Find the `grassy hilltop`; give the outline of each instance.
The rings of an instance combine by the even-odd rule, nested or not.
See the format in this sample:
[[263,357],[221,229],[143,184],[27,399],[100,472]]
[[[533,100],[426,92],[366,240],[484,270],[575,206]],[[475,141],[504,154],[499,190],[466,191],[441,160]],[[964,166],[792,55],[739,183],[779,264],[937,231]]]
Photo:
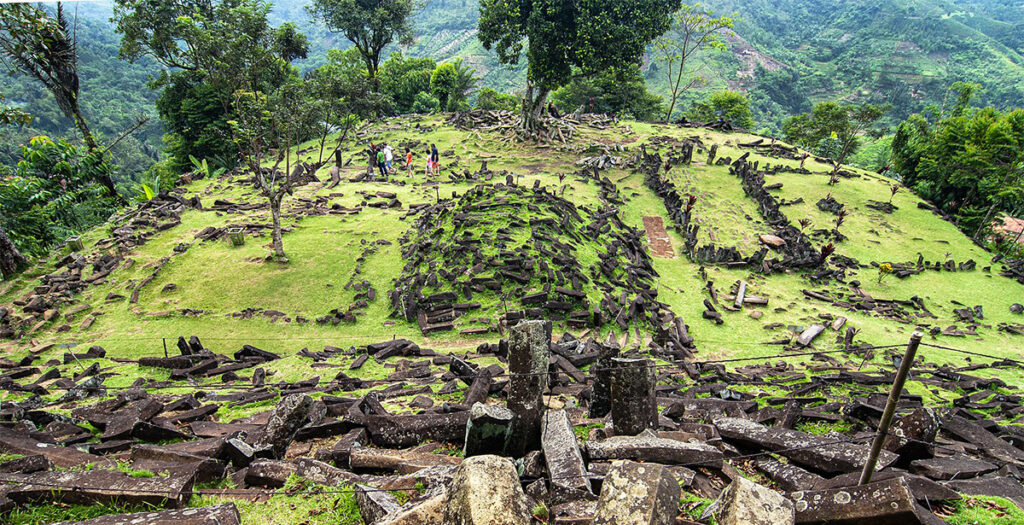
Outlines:
[[[737,280],[748,281],[747,294],[769,298],[769,305],[724,313],[724,325],[701,320],[706,291],[697,265],[681,254],[684,240],[672,229],[663,202],[644,184],[643,175],[621,166],[645,144],[651,153],[671,139],[698,138],[706,145],[718,144],[718,157],[737,158],[749,152],[748,160],[797,166],[800,161],[766,157],[738,145],[758,138],[751,135],[630,122],[603,129],[582,126],[570,145],[524,146],[491,131],[459,131],[436,116],[394,119],[365,127],[343,157],[354,159],[342,172],[343,183],[329,190],[324,182],[304,185],[287,199],[284,241],[290,262],[282,265],[265,261],[270,231],[233,248],[226,238],[208,243],[194,237],[205,228],[269,223],[269,209],[235,212],[187,210],[181,216],[181,224],[161,232],[125,257],[136,261],[130,269],[116,269],[102,285],[90,287],[76,297],[77,303],[91,306],[60,332],[64,314],[29,336],[2,346],[13,358],[42,342],[102,345],[110,357],[133,358],[163,354],[163,337],[172,345],[178,336],[197,335],[212,348],[227,351],[246,343],[289,355],[304,347],[363,345],[395,337],[409,338],[436,349],[460,351],[497,338],[498,334],[460,335],[461,329],[488,326],[472,319],[497,319],[503,307],[498,293],[475,297],[482,306],[456,321],[456,330],[421,335],[417,325],[392,316],[387,293],[404,268],[400,238],[415,224],[408,207],[462,195],[480,182],[449,180],[449,172],[477,171],[484,160],[491,171],[513,173],[519,186],[532,187],[535,181],[581,207],[597,207],[599,184],[577,176],[579,159],[600,153],[601,146],[621,145],[619,165],[600,172],[616,185],[623,202],[618,213],[628,225],[643,229],[643,217],[664,217],[675,256],[653,258],[659,298],[688,323],[701,359],[779,355],[781,346],[767,345],[830,315],[846,317],[859,332],[855,341],[878,345],[902,344],[916,326],[808,299],[800,290],[843,291],[851,286],[837,281],[820,287],[799,272],[765,275],[719,266],[705,267],[721,295]],[[1021,320],[1008,307],[1021,299],[1021,285],[998,274],[1000,266],[943,219],[917,206],[918,198],[903,190],[891,201],[898,209],[890,215],[865,206],[871,201],[888,201],[890,180],[865,172],[828,186],[830,167],[811,158],[805,161],[811,175],[785,173],[767,177],[766,184],[783,183],[777,198],[804,201],[782,208],[792,222],[809,218],[808,230],[834,228],[835,215],[819,210],[815,203],[829,194],[851,212],[838,230],[849,239],[836,243],[838,253],[862,264],[916,262],[919,254],[928,262],[976,260],[976,270],[959,272],[929,270],[901,279],[870,266],[847,273],[873,298],[906,301],[918,296],[935,318],[920,318],[931,326],[966,328],[952,310],[981,304],[985,313],[974,335],[926,337],[926,342],[1011,358],[1018,357],[1019,337],[996,329],[997,325]],[[727,166],[705,164],[707,152],[697,151],[692,167],[674,166],[667,176],[682,193],[696,194],[695,222],[701,225],[698,246],[708,241],[749,254],[759,248],[758,235],[772,232]],[[444,172],[436,181],[423,175],[423,144],[414,150],[415,173],[400,172],[387,182],[347,182],[365,169],[365,142],[438,144]],[[216,200],[257,204],[263,200],[241,174],[185,184],[183,198],[198,196],[207,208]],[[352,323],[320,325],[312,320],[352,304],[357,291],[345,286],[358,266],[377,293]],[[16,281],[5,284],[0,300],[5,305],[26,294],[63,254],[58,252]],[[364,207],[354,215],[306,214],[316,198],[350,209],[382,200],[377,192],[395,193],[401,208]],[[135,285],[153,272],[152,266],[166,256],[170,260],[140,292],[137,304],[128,303]],[[962,363],[963,355],[931,348],[923,351],[926,359]],[[87,253],[110,234],[110,227],[100,227],[84,236]],[[830,329],[813,344],[818,349],[839,348]],[[386,241],[359,263],[366,243]],[[79,324],[90,313],[99,315],[87,330]],[[317,152],[306,144],[303,160],[315,160]],[[321,180],[330,181],[328,164],[317,173]],[[1010,371],[1007,380],[1019,384],[1024,376]],[[251,308],[272,312],[232,316]],[[286,359],[282,373],[300,375],[307,371],[288,369]],[[175,254],[176,245],[191,244],[185,253]],[[498,173],[488,184],[505,183]],[[183,316],[183,308],[202,312]],[[559,173],[568,175],[559,189]]]
[[[528,145],[484,129],[458,130],[443,115],[397,118],[364,126],[345,152],[340,185],[330,188],[330,163],[317,172],[320,181],[301,185],[284,203],[286,265],[269,261],[269,213],[246,172],[182,185],[179,198],[199,197],[204,209],[186,209],[175,227],[136,229],[150,240],[123,255],[126,260],[98,285],[86,287],[50,321],[36,325],[32,333],[1,343],[0,356],[15,361],[35,352],[46,361],[99,344],[108,352],[96,362],[108,373],[107,387],[126,387],[139,379],[168,380],[169,370],[138,366],[134,359],[164,355],[164,342],[173,356],[177,337],[197,335],[208,349],[229,355],[246,343],[283,356],[264,365],[274,382],[333,377],[338,370],[363,379],[385,379],[395,366],[369,359],[359,370],[348,370],[354,355],[337,355],[314,365],[299,351],[361,346],[398,337],[442,353],[471,351],[480,344],[499,340],[497,320],[505,311],[522,308],[497,291],[473,294],[478,306],[455,320],[455,329],[422,335],[418,325],[392,313],[388,292],[407,269],[402,248],[417,239],[444,244],[452,234],[450,217],[441,232],[415,231],[424,204],[477,194],[474,204],[509,201],[486,209],[486,223],[469,229],[491,236],[517,221],[560,218],[557,209],[528,205],[534,183],[572,204],[586,224],[610,189],[582,173],[577,161],[607,152],[617,164],[599,171],[617,190],[622,227],[644,230],[644,217],[663,219],[672,251],[650,250],[658,299],[688,323],[698,360],[738,358],[779,361],[801,330],[817,322],[827,326],[812,350],[839,350],[847,326],[858,330],[854,344],[903,345],[914,329],[936,327],[974,334],[926,336],[925,342],[1005,358],[1020,358],[1021,337],[998,328],[1022,320],[1009,306],[1024,297],[1020,283],[999,275],[1002,266],[905,190],[894,195],[891,215],[867,206],[871,201],[888,202],[891,181],[859,170],[829,186],[831,166],[810,157],[804,163],[810,174],[785,172],[765,178],[777,200],[802,202],[781,206],[792,223],[808,218],[807,232],[833,229],[836,215],[819,209],[815,203],[829,195],[850,210],[839,231],[847,239],[836,243],[836,255],[856,259],[861,266],[848,271],[844,281],[811,282],[809,270],[767,274],[715,265],[702,266],[718,295],[723,324],[701,318],[709,295],[699,265],[684,255],[684,239],[673,227],[664,202],[644,183],[644,175],[627,164],[643,149],[667,159],[684,138],[717,147],[717,156],[796,168],[801,161],[764,156],[744,145],[760,138],[746,134],[623,121],[603,128],[581,125],[568,144]],[[696,195],[692,224],[699,224],[698,245],[733,246],[746,256],[763,247],[758,236],[773,232],[728,165],[707,164],[708,149],[697,148],[691,166],[673,165],[665,176],[683,195]],[[365,146],[370,141],[403,146],[414,143],[414,174],[401,171],[386,182],[354,182],[365,169]],[[266,505],[242,503],[243,515],[284,523],[302,519],[331,505],[329,496],[304,500],[278,495]],[[68,252],[65,248],[0,289],[0,302],[19,316],[22,304]],[[808,298],[803,289],[844,297],[856,288],[880,302],[893,299],[908,314],[899,320]],[[915,264],[919,255],[930,263],[975,260],[976,269],[952,272],[929,269],[904,278],[881,273],[872,263]],[[574,327],[556,321],[555,332],[615,334],[627,347],[646,347],[652,330],[635,322],[626,333],[609,322],[599,329]],[[610,233],[568,240],[582,269],[597,263]],[[105,251],[109,237],[130,220],[99,226],[84,236],[84,254],[91,259]],[[746,281],[746,295],[767,298],[768,303],[727,312],[723,307],[734,281]],[[919,353],[928,362],[962,365],[991,359],[924,346]],[[277,400],[222,407],[216,419],[227,422],[267,411]],[[211,229],[248,225],[245,245],[233,247],[226,236],[207,242],[196,237]],[[907,387],[933,405],[950,405],[957,394],[912,383]],[[425,148],[432,142],[441,150],[443,171],[437,179],[423,175]],[[990,371],[1012,387],[1024,385],[1024,374],[1016,366]],[[350,498],[322,517],[348,522],[354,520]],[[953,310],[981,305],[984,318],[967,324]],[[892,369],[885,352],[879,350],[865,368]],[[354,314],[355,322],[317,323],[332,312]],[[491,180],[460,180],[465,172],[477,174],[485,161]],[[524,196],[492,186],[503,183],[510,173]],[[309,143],[298,148],[304,161],[316,160],[317,150]],[[772,393],[772,386],[736,385],[736,391]],[[73,509],[52,519],[114,511]],[[403,402],[387,400],[387,409],[400,413],[412,410]],[[203,385],[163,390],[169,395],[190,393]],[[1,399],[23,401],[30,394],[4,392]],[[600,293],[588,285],[582,288],[591,301],[600,301]],[[832,330],[831,319],[847,317],[845,328]],[[810,424],[799,428],[820,433],[831,429]],[[494,255],[502,250],[497,241],[483,251]],[[511,230],[510,243],[521,241],[523,232]],[[30,514],[14,519],[31,522],[44,514]],[[79,365],[72,361],[62,368],[74,375]],[[457,200],[452,207],[463,210],[470,201]],[[84,280],[94,271],[91,264],[81,271]],[[363,280],[376,292],[369,300]],[[812,234],[815,247],[827,241]],[[214,501],[196,497],[193,506]],[[232,204],[253,209],[228,211]]]

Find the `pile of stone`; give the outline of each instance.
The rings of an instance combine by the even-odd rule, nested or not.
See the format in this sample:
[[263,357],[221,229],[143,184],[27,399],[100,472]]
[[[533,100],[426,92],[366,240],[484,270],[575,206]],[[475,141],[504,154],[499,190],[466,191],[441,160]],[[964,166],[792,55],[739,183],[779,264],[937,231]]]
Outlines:
[[[403,237],[403,259],[408,263],[389,294],[394,315],[417,322],[423,333],[453,329],[458,318],[481,307],[477,295],[492,296],[502,301],[503,313],[497,321],[509,324],[524,318],[542,318],[565,322],[571,327],[582,328],[614,323],[625,331],[634,322],[661,328],[674,316],[657,300],[656,273],[644,246],[644,233],[625,224],[614,207],[580,208],[538,186],[532,189],[516,186],[510,178],[505,184],[476,186],[455,200],[446,200],[420,211],[414,226]],[[579,261],[579,251],[594,248],[599,262],[585,268]]]
[[805,156],[798,148],[784,145],[776,142],[774,139],[768,139],[761,138],[747,143],[738,143],[737,146],[741,148],[752,148],[761,156],[794,160],[802,160]]

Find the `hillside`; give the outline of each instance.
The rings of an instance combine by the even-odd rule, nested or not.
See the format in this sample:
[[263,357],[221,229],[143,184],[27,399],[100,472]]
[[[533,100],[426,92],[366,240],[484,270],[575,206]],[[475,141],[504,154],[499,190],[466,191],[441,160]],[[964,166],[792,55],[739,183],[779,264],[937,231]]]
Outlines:
[[[126,441],[114,441],[110,423],[100,445],[89,432],[74,435],[90,450],[149,472],[136,442],[189,448],[194,433],[261,426],[289,392],[308,392],[331,407],[344,407],[378,389],[383,408],[356,403],[370,414],[448,414],[421,408],[440,402],[462,426],[429,439],[461,445],[466,421],[459,419],[461,357],[479,369],[505,369],[509,329],[521,316],[550,318],[560,353],[589,344],[654,358],[668,373],[659,374],[659,396],[685,390],[698,401],[712,394],[750,409],[774,410],[768,397],[823,394],[792,421],[806,440],[829,430],[853,435],[859,426],[829,412],[856,395],[884,396],[895,356],[916,329],[926,333],[909,393],[925,405],[1008,423],[1018,416],[1015,405],[985,398],[1012,399],[1024,376],[1017,360],[1024,329],[1018,303],[1023,285],[909,192],[896,193],[889,208],[889,180],[851,168],[829,187],[829,166],[780,143],[740,133],[584,117],[569,142],[537,146],[514,143],[498,130],[474,127],[475,117],[440,115],[393,119],[361,128],[334,185],[327,165],[284,202],[286,265],[267,261],[269,213],[245,172],[198,180],[194,173],[173,191],[125,212],[83,236],[83,251],[61,250],[0,290],[0,333],[17,338],[2,343],[6,403],[29,407],[39,399],[47,411],[100,422],[128,398],[120,390],[141,385],[167,402],[190,393],[215,407],[216,415],[181,413]],[[313,522],[356,523],[365,507],[350,496],[296,496],[311,486],[264,472],[263,484],[291,487],[261,505],[238,501],[245,522],[293,523],[316,515]],[[416,170],[382,181],[365,178],[364,149],[369,141],[413,148]],[[596,440],[605,419],[586,419],[580,385],[553,387],[548,408],[566,407],[581,438]],[[351,423],[329,419],[288,449],[288,458],[324,457]],[[28,507],[13,516],[16,524],[125,511],[125,507]],[[199,486],[192,507],[230,501],[218,490],[257,483],[243,468],[238,476]],[[558,359],[567,379],[601,372],[585,352]],[[374,445],[393,448],[420,444],[422,434],[391,434],[370,425]],[[432,142],[441,150],[443,173],[436,179],[423,175],[423,149]],[[707,473],[714,480],[685,489],[700,503],[715,498],[719,474]],[[837,247],[827,266],[818,266],[820,246],[831,243]],[[950,504],[936,508],[963,517],[981,511]],[[1005,500],[985,500],[994,513],[1017,511]],[[431,359],[452,374],[447,380],[429,371]],[[850,212],[836,232],[834,210],[841,206]],[[427,445],[415,449],[450,454],[452,445]],[[241,229],[244,245],[232,245],[230,228]],[[313,147],[303,147],[302,159],[314,160]],[[188,370],[176,362],[204,358]],[[881,273],[876,264],[887,263],[894,273]]]

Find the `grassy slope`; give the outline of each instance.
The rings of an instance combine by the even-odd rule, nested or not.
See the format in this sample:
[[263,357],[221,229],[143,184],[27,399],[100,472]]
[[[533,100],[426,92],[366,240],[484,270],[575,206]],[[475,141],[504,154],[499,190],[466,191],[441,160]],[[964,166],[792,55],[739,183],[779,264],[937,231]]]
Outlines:
[[[103,345],[113,358],[163,354],[162,338],[196,334],[216,351],[232,351],[245,342],[290,355],[305,345],[317,351],[324,344],[341,346],[365,344],[394,336],[412,338],[440,348],[470,348],[480,341],[451,332],[422,338],[414,325],[389,321],[385,292],[403,267],[398,239],[413,221],[400,218],[404,211],[366,208],[359,215],[308,217],[293,223],[283,239],[291,261],[287,266],[263,263],[268,238],[250,238],[245,247],[231,248],[226,242],[196,243],[184,254],[173,256],[154,282],[142,291],[138,305],[103,299],[113,291],[129,297],[129,285],[151,273],[146,265],[171,254],[175,244],[192,242],[194,234],[206,226],[268,221],[265,210],[242,215],[200,211],[186,211],[181,225],[163,233],[131,255],[137,262],[133,269],[116,271],[108,283],[85,292],[79,299],[105,314],[86,332],[75,327],[69,333],[37,333],[34,340]],[[780,195],[787,199],[804,198],[804,203],[783,208],[792,221],[807,216],[816,228],[830,226],[833,216],[819,211],[813,204],[829,192],[853,211],[841,229],[851,239],[839,245],[839,253],[862,261],[911,261],[921,252],[928,261],[977,259],[979,270],[966,273],[928,272],[902,280],[891,278],[879,283],[873,268],[850,276],[875,297],[902,299],[920,295],[943,327],[953,323],[951,300],[984,306],[987,324],[1015,321],[1007,306],[1020,299],[1020,285],[983,270],[989,257],[947,223],[916,207],[914,195],[899,192],[894,201],[901,209],[889,216],[864,207],[867,199],[887,199],[887,182],[869,174],[828,188],[825,167],[808,163],[814,174],[771,176],[769,182],[784,182]],[[687,320],[703,357],[773,355],[776,349],[758,344],[785,335],[785,327],[769,333],[760,327],[771,322],[804,327],[822,313],[848,316],[863,340],[877,345],[904,342],[914,327],[803,300],[800,289],[815,287],[799,275],[754,276],[747,272],[714,267],[707,269],[721,291],[740,278],[752,282],[752,292],[772,300],[761,321],[736,313],[726,315],[726,324],[717,327],[700,319],[702,290],[696,266],[684,258],[655,259],[663,299]],[[556,173],[574,171],[575,153],[511,144],[499,137],[442,127],[422,137],[411,129],[410,121],[399,120],[369,129],[364,138],[378,141],[429,140],[454,153],[444,158],[475,170],[482,159],[489,159],[489,168],[523,174],[521,184],[557,185]],[[745,253],[753,249],[756,235],[767,230],[751,201],[745,198],[725,166],[676,168],[671,175],[680,187],[698,189],[697,215],[720,244],[738,244]],[[362,250],[361,239],[391,241],[363,265],[363,274],[379,292],[356,325],[323,326],[231,318],[227,315],[252,306],[312,318],[351,304],[354,292],[343,289]],[[406,204],[432,201],[436,191],[417,176],[400,175],[395,183],[345,183],[330,191],[313,184],[297,190],[296,197],[342,193],[330,200],[352,208],[364,199],[357,192],[392,191]],[[588,130],[584,144],[596,139],[619,140],[637,145],[651,135],[696,136],[722,144],[719,155],[737,157],[741,150],[730,145],[751,137],[628,123],[613,131]],[[642,176],[617,168],[607,173],[628,200],[621,211],[628,222],[639,226],[644,215],[665,215],[661,201],[642,185]],[[981,329],[979,338],[938,338],[940,344],[1017,358],[1016,340],[993,329]],[[209,203],[216,197],[245,203],[259,197],[227,181],[198,181],[187,188]],[[565,195],[580,205],[594,204],[597,186],[568,177]],[[8,287],[0,300],[7,304],[34,283],[28,276]],[[184,307],[207,311],[199,317],[152,314]],[[471,315],[497,317],[498,300],[485,298],[483,311]],[[31,345],[29,340],[3,344],[7,353],[19,354]],[[439,190],[443,197],[471,186],[443,183]],[[955,354],[928,349],[928,358],[959,361]],[[86,235],[87,246],[106,235],[104,227]],[[831,335],[821,338],[818,347],[831,346]],[[170,293],[160,291],[169,282],[179,287]],[[677,251],[682,240],[669,232]],[[49,267],[44,263],[32,271],[39,273]],[[423,123],[440,124],[440,116]],[[355,146],[347,154],[359,154]]]
[[[80,330],[81,314],[68,333],[55,333],[55,322],[29,340],[2,343],[0,354],[17,359],[38,342],[105,346],[109,357],[99,362],[119,374],[106,381],[109,386],[127,386],[139,376],[165,380],[168,372],[115,362],[110,359],[162,355],[164,336],[173,354],[176,336],[197,334],[215,352],[231,353],[247,342],[285,356],[269,365],[275,380],[295,381],[317,375],[330,379],[339,368],[312,369],[297,353],[304,346],[316,352],[327,344],[344,348],[401,336],[442,351],[466,351],[499,335],[468,337],[451,332],[422,337],[414,325],[389,319],[385,292],[403,267],[398,240],[414,220],[400,218],[406,211],[365,208],[359,215],[310,217],[286,221],[284,241],[290,260],[286,266],[263,262],[269,237],[249,238],[244,247],[234,248],[225,241],[193,244],[185,254],[173,256],[154,282],[142,291],[138,305],[103,300],[111,291],[129,297],[132,284],[152,272],[146,266],[172,253],[174,245],[193,242],[195,233],[207,226],[270,221],[266,211],[230,214],[207,211],[186,211],[179,226],[163,232],[130,256],[138,261],[132,269],[115,271],[107,283],[79,295],[79,300],[104,313],[89,330]],[[896,194],[897,212],[887,216],[864,207],[867,199],[886,200],[887,182],[869,174],[827,187],[826,166],[807,162],[814,175],[776,175],[767,182],[783,182],[782,197],[803,197],[806,203],[783,208],[792,221],[807,216],[816,228],[829,226],[833,216],[820,212],[813,204],[829,192],[853,211],[842,230],[851,239],[839,245],[839,253],[867,262],[913,260],[920,251],[928,260],[977,259],[980,270],[956,274],[929,272],[900,281],[894,278],[878,283],[874,269],[850,276],[876,297],[905,299],[919,294],[944,326],[952,323],[952,299],[985,307],[987,324],[1013,320],[1007,306],[1021,298],[1021,285],[981,270],[989,258],[949,224],[916,207],[916,197],[906,193]],[[711,266],[707,271],[721,292],[737,279],[747,279],[750,293],[771,298],[761,321],[742,313],[725,313],[726,324],[717,326],[700,319],[704,290],[695,265],[680,257],[653,260],[660,277],[660,297],[689,322],[701,358],[752,357],[779,359],[780,347],[762,344],[790,333],[784,327],[766,332],[764,324],[803,327],[825,313],[850,316],[850,324],[862,331],[857,339],[879,345],[903,343],[913,327],[806,301],[799,289],[815,287],[799,274],[763,276]],[[447,166],[475,171],[485,158],[490,168],[522,174],[520,184],[531,185],[535,179],[555,188],[558,172],[574,173],[579,149],[527,147],[487,133],[458,131],[443,125],[443,116],[395,120],[367,128],[361,139],[396,143],[414,139],[437,143]],[[699,196],[697,215],[703,225],[702,242],[712,230],[719,243],[735,243],[746,253],[754,249],[756,235],[768,230],[726,167],[697,164],[688,169],[674,168],[670,176],[680,188],[693,188]],[[312,318],[351,304],[354,292],[343,290],[363,249],[362,239],[391,241],[362,264],[362,274],[379,292],[355,325],[322,326],[270,321],[260,316],[245,321],[228,315],[252,306]],[[396,192],[405,206],[465,192],[469,183],[425,185],[423,174],[397,176],[392,183],[343,183],[330,191],[313,184],[298,189],[295,198],[335,194],[331,201],[351,208],[376,191]],[[753,137],[629,122],[609,131],[586,130],[577,145],[617,141],[632,149],[655,135],[693,137],[720,144],[720,155],[736,157],[743,151],[733,145]],[[606,172],[626,201],[620,211],[627,222],[640,227],[643,216],[665,214],[663,202],[644,186],[641,176],[617,167]],[[247,521],[266,515],[279,524],[335,506],[334,498],[311,501],[280,498],[267,508],[242,506]],[[1009,357],[1019,357],[1019,342],[992,329],[980,329],[980,338],[926,338],[932,342]],[[186,188],[209,205],[215,198],[257,203],[258,196],[230,180],[195,182]],[[0,305],[22,296],[53,263],[42,262],[20,279],[1,288]],[[582,207],[597,203],[597,186],[569,175],[564,195]],[[220,410],[217,417],[224,422],[269,410],[274,400]],[[964,363],[964,355],[924,347],[921,352],[928,361]],[[368,379],[385,378],[392,370],[370,359],[356,375]],[[463,319],[498,316],[499,298],[480,295],[484,307]],[[950,403],[953,392],[931,393],[913,383],[912,391],[935,403]],[[985,371],[1016,385],[1024,384],[1024,375],[1006,369]],[[152,314],[184,307],[207,311],[199,317]],[[87,250],[108,233],[104,226],[85,235]],[[820,349],[833,349],[835,333],[826,332],[815,345]],[[422,136],[412,128],[415,123],[438,126]],[[360,146],[352,145],[346,155],[361,163]],[[781,396],[770,387],[736,387]],[[345,367],[348,357],[331,358],[332,367]],[[56,348],[42,355],[58,359],[64,349]],[[388,408],[400,412],[409,408],[389,400]],[[164,390],[165,394],[185,394],[194,388]],[[161,292],[168,282],[178,285],[174,292]],[[683,241],[670,231],[677,252]],[[33,522],[41,517],[30,512],[23,522]],[[298,205],[296,199],[287,199],[285,209]],[[333,511],[324,515],[346,520]],[[885,366],[881,356],[872,365]],[[4,399],[21,399],[4,392]]]

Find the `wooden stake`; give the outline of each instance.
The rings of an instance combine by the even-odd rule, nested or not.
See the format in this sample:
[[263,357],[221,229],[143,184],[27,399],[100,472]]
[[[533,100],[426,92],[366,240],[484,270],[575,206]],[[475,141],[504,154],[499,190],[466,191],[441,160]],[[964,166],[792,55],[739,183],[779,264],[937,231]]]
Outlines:
[[866,463],[863,470],[858,485],[864,485],[870,482],[883,444],[888,434],[890,425],[907,377],[916,355],[917,349],[923,336],[921,332],[914,332],[911,336],[892,387],[875,437]]

